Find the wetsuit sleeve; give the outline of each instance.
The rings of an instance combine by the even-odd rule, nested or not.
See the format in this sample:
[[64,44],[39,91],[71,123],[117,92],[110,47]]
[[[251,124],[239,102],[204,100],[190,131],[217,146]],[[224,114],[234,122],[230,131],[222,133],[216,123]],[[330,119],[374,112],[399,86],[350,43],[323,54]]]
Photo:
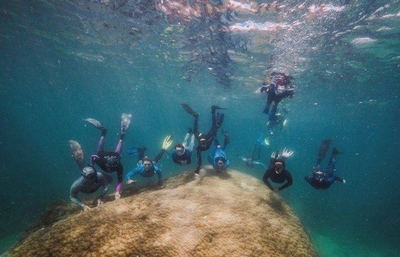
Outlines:
[[100,159],[99,156],[95,155],[92,155],[90,159],[90,166],[94,167],[94,165],[96,161],[96,160]]
[[125,175],[125,179],[128,180],[133,176],[137,174],[139,169],[139,167],[136,167],[136,168],[130,171]]
[[157,156],[155,157],[154,162],[156,162],[156,163],[161,159],[163,155],[166,151],[165,149],[161,149],[161,150]]
[[263,177],[263,181],[265,184],[266,185],[267,185],[269,189],[273,190],[274,189],[270,183],[269,183],[268,179],[270,175],[269,174],[269,170],[267,170],[264,175]]
[[191,164],[191,151],[190,151],[186,149],[185,150],[186,164]]
[[197,164],[196,171],[199,171],[201,167],[202,163],[202,159],[201,152],[200,150],[196,150],[198,151],[196,152],[198,161]]
[[343,179],[337,176],[334,176],[334,180],[337,181],[342,182],[343,184]]
[[312,186],[313,186],[312,181],[312,177],[306,176],[304,178],[306,182],[307,182]]
[[158,167],[154,167],[155,169],[155,171],[158,177],[158,184],[161,185],[163,184],[162,177],[162,172]]
[[121,192],[123,183],[123,168],[122,164],[119,164],[117,171],[117,175],[118,183],[116,187],[116,190],[115,191],[119,193]]
[[80,190],[81,186],[78,179],[73,184],[70,189],[70,199],[73,203],[77,204],[77,205],[82,207],[83,205],[83,204],[78,197],[77,197]]
[[98,172],[97,174],[98,178],[98,182],[102,187],[103,185],[103,189],[100,194],[98,198],[99,199],[103,199],[103,197],[107,194],[109,187],[109,185],[106,178],[100,173]]
[[177,158],[179,156],[175,153],[177,152],[173,152],[171,156],[172,159],[174,163],[179,164],[180,164],[180,163]]
[[280,187],[279,186],[279,190],[282,190],[292,185],[293,184],[293,180],[291,175],[289,171],[284,171],[286,172],[286,176],[287,182],[283,185]]

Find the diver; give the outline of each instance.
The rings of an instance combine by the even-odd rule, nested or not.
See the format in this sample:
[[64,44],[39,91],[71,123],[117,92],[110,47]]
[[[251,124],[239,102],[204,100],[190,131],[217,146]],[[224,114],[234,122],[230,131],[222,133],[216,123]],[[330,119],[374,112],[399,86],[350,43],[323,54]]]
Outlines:
[[118,182],[115,193],[115,198],[116,200],[120,199],[121,195],[120,194],[122,189],[123,177],[123,167],[121,161],[121,155],[122,143],[125,136],[126,132],[129,127],[131,120],[132,115],[123,113],[121,119],[120,138],[116,147],[114,151],[106,152],[104,150],[105,137],[107,132],[106,128],[102,126],[100,122],[94,119],[90,118],[84,120],[88,122],[94,126],[101,131],[101,136],[99,141],[97,150],[97,154],[91,156],[90,162],[90,166],[94,167],[94,164],[96,164],[106,173],[105,175],[110,184],[112,181],[112,177],[108,174],[113,172],[117,172],[117,176]]
[[230,165],[230,161],[227,158],[225,150],[228,143],[229,144],[230,143],[229,134],[225,131],[223,130],[224,143],[222,147],[217,138],[214,139],[215,143],[215,146],[213,150],[211,155],[208,155],[208,161],[219,174],[222,171],[228,169],[226,168]]
[[[266,171],[263,177],[263,181],[272,191],[277,192],[282,190],[292,185],[293,181],[291,174],[285,167],[285,160],[293,154],[293,151],[289,151],[285,148],[281,154],[277,151],[272,153],[271,155],[269,168]],[[283,184],[286,180],[286,183],[279,187],[273,187],[268,180],[269,178],[273,183]]]
[[264,134],[261,133],[257,139],[253,147],[251,155],[248,157],[246,157],[238,155],[238,158],[242,159],[242,161],[244,161],[246,166],[250,168],[254,168],[256,166],[254,165],[259,165],[267,169],[266,165],[264,163],[260,162],[261,156],[261,151],[264,146],[266,143],[267,142],[265,137]]
[[207,134],[203,134],[198,131],[198,115],[190,106],[186,104],[182,104],[182,107],[190,114],[194,117],[194,123],[193,132],[199,144],[196,147],[196,153],[198,161],[196,169],[194,174],[199,174],[202,163],[202,159],[201,152],[206,151],[210,148],[218,130],[222,125],[224,118],[224,114],[215,111],[218,109],[225,109],[215,105],[211,106],[212,120],[212,126]]
[[320,167],[321,161],[325,158],[326,154],[329,149],[329,147],[331,140],[329,139],[323,141],[320,147],[316,164],[317,165],[313,167],[312,176],[305,176],[304,179],[312,186],[317,189],[322,190],[328,189],[335,181],[339,181],[345,184],[346,182],[345,180],[335,175],[334,176],[336,160],[336,156],[341,153],[341,152],[334,148],[332,150],[328,165],[324,172]]
[[[181,166],[190,164],[191,162],[191,157],[194,145],[195,136],[193,133],[192,129],[190,128],[186,134],[183,142],[175,145],[174,150],[174,151],[171,156],[172,159],[174,163],[181,165]],[[190,142],[188,143],[189,138],[190,138]]]
[[103,204],[102,198],[107,194],[109,187],[107,180],[103,174],[97,171],[91,166],[87,166],[82,169],[81,174],[82,176],[75,181],[72,185],[70,189],[70,197],[71,201],[78,205],[82,207],[84,211],[90,210],[90,207],[82,203],[78,197],[78,193],[81,192],[86,194],[90,194],[96,192],[100,187],[104,187],[103,188],[100,194],[97,198],[97,207]]
[[132,147],[127,150],[127,153],[131,155],[138,153],[138,158],[137,167],[128,172],[125,176],[126,182],[128,184],[135,184],[136,181],[130,178],[138,174],[144,177],[151,177],[155,174],[157,174],[158,180],[158,185],[163,187],[162,172],[160,168],[156,165],[171,144],[172,144],[173,138],[172,136],[166,136],[163,142],[162,148],[158,155],[152,160],[147,156],[143,155],[147,149],[146,147]]
[[[267,102],[263,112],[264,113],[269,116],[269,127],[279,123],[284,123],[285,121],[284,117],[277,112],[278,108],[278,105],[283,98],[292,98],[294,95],[294,86],[290,85],[293,77],[280,72],[272,72],[269,77],[269,81],[264,83],[257,91],[261,93],[266,91],[267,95]],[[273,102],[272,109],[270,107]]]

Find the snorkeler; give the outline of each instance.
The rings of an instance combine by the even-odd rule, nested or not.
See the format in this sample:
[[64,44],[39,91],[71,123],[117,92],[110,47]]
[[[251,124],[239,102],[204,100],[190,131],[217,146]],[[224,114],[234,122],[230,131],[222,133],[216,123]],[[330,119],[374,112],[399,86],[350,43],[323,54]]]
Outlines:
[[[263,113],[269,115],[269,126],[272,126],[278,123],[285,123],[285,120],[282,115],[277,114],[278,105],[283,98],[292,98],[294,95],[294,86],[290,85],[293,77],[280,72],[272,72],[269,77],[269,81],[264,83],[257,91],[261,93],[266,91],[267,95],[267,102],[265,107]],[[270,107],[273,102],[272,108],[270,111]]]
[[[172,153],[171,157],[174,163],[181,165],[181,166],[190,164],[191,162],[191,157],[194,145],[195,136],[193,133],[192,129],[189,129],[185,136],[184,140],[182,143],[176,144],[174,148],[174,152]],[[189,137],[190,139],[189,143],[188,144]]]
[[266,165],[261,162],[260,163],[261,155],[261,151],[263,147],[263,146],[267,144],[267,141],[269,145],[269,143],[265,137],[265,135],[261,133],[257,139],[254,145],[250,156],[248,157],[246,157],[238,155],[238,158],[242,159],[242,161],[244,161],[246,166],[252,168],[256,165],[259,165],[267,169]]
[[198,131],[198,114],[190,108],[190,106],[186,104],[182,104],[182,106],[185,110],[187,112],[194,117],[194,123],[193,132],[198,142],[196,149],[196,153],[198,161],[196,169],[194,174],[199,174],[202,163],[202,159],[201,152],[206,151],[210,148],[218,130],[222,125],[224,119],[224,115],[222,112],[221,114],[216,112],[217,109],[225,109],[215,105],[211,106],[212,120],[212,126],[207,134],[203,134]]
[[158,177],[158,185],[162,187],[163,185],[162,176],[162,172],[160,168],[156,164],[162,157],[173,141],[173,137],[169,135],[164,138],[163,144],[161,150],[157,156],[152,160],[147,156],[143,155],[147,149],[146,147],[132,147],[127,150],[127,153],[131,155],[138,154],[138,158],[137,167],[128,172],[125,176],[126,182],[128,184],[135,184],[135,181],[130,178],[138,174],[144,177],[151,177],[156,173]]
[[215,146],[213,150],[211,155],[208,156],[208,161],[213,167],[217,172],[220,172],[227,169],[227,168],[230,164],[230,162],[227,158],[225,150],[227,145],[230,141],[228,133],[224,130],[223,129],[224,142],[225,143],[221,146],[217,138],[214,139],[215,143]]
[[323,141],[320,148],[316,165],[313,169],[312,176],[305,176],[304,179],[312,186],[317,189],[322,190],[328,189],[335,181],[342,182],[344,185],[347,181],[335,175],[334,176],[336,160],[336,156],[341,153],[341,152],[334,148],[332,150],[328,165],[325,171],[321,170],[320,166],[321,160],[325,157],[326,153],[329,149],[329,147],[331,140],[329,139]]
[[[285,163],[286,158],[287,158],[293,154],[293,151],[290,151],[285,148],[281,154],[277,151],[272,153],[271,155],[269,168],[266,171],[263,177],[263,181],[272,191],[277,192],[282,190],[292,185],[293,181],[291,174],[286,168]],[[274,187],[270,184],[269,179],[274,183],[283,184],[282,186],[278,187]]]
[[87,166],[82,169],[81,174],[82,176],[75,181],[72,185],[70,189],[70,197],[71,201],[78,205],[82,207],[84,211],[90,210],[90,207],[82,203],[78,196],[78,192],[89,194],[96,192],[100,187],[104,187],[100,194],[97,198],[97,206],[102,205],[103,203],[102,198],[107,194],[109,186],[107,180],[102,173],[98,172],[91,166]]
[[[117,172],[117,176],[118,182],[115,193],[115,200],[120,199],[121,195],[120,194],[122,189],[123,177],[123,167],[121,161],[121,155],[122,143],[125,136],[126,132],[129,127],[131,120],[132,115],[123,113],[121,119],[120,138],[116,147],[114,151],[106,152],[104,150],[105,137],[107,132],[106,128],[102,126],[100,122],[94,119],[90,118],[84,120],[88,122],[94,126],[101,131],[101,136],[99,141],[97,150],[97,154],[91,156],[90,162],[90,166],[94,167],[94,164],[96,164],[106,173]],[[112,181],[112,177],[110,175],[104,174],[106,176],[107,180]]]

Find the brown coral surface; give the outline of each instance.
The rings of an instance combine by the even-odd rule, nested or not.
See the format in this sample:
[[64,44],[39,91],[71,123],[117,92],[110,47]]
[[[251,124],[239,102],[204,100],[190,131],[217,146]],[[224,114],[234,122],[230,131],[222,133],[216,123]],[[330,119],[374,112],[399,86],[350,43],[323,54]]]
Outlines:
[[149,188],[128,196],[130,190],[125,190],[125,194],[120,200],[108,202],[87,212],[82,212],[31,233],[25,240],[9,252],[9,256],[51,256],[55,257],[78,256],[175,256],[257,256],[317,256],[315,249],[294,213],[279,195],[271,191],[259,180],[243,173],[231,170],[219,174],[210,169],[204,169],[196,178],[191,171],[166,180],[164,189]]

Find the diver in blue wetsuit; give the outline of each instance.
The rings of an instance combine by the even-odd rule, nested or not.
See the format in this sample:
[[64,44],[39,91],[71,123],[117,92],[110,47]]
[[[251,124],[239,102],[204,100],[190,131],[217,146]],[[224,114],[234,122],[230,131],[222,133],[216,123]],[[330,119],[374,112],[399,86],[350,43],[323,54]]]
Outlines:
[[158,185],[162,187],[163,185],[162,176],[162,172],[160,168],[156,164],[161,158],[171,144],[173,140],[172,136],[167,136],[164,140],[162,148],[159,154],[155,157],[153,162],[149,157],[143,155],[147,149],[143,147],[136,148],[132,147],[127,150],[127,154],[134,154],[139,153],[138,158],[137,167],[130,171],[125,175],[126,182],[128,185],[136,182],[130,178],[138,174],[144,177],[151,177],[157,174],[158,180]]
[[130,171],[125,175],[125,179],[127,180],[127,184],[130,184],[136,182],[130,178],[138,174],[144,177],[151,177],[156,174],[157,174],[158,180],[158,184],[159,186],[163,186],[162,176],[162,172],[160,168],[154,164],[157,162],[151,160],[149,157],[145,156],[137,163],[137,167]]
[[[277,114],[277,109],[278,105],[283,98],[292,98],[294,95],[294,88],[291,84],[292,77],[280,72],[272,72],[269,79],[270,83],[265,83],[259,88],[259,92],[267,92],[267,102],[263,112],[269,116],[269,121],[272,125],[284,122],[284,118]],[[273,102],[272,108],[270,111],[270,107]]]
[[332,153],[327,167],[325,171],[321,170],[320,165],[321,162],[329,148],[330,140],[324,140],[321,145],[320,150],[318,156],[317,163],[312,172],[312,176],[305,176],[305,180],[312,186],[317,189],[322,190],[328,189],[336,180],[345,184],[346,182],[345,180],[335,175],[334,176],[336,160],[336,156],[341,153],[335,148],[332,149]]
[[88,167],[83,168],[81,172],[82,176],[73,183],[70,189],[70,197],[71,201],[78,205],[82,207],[84,211],[90,210],[90,207],[82,203],[78,197],[78,193],[81,192],[86,194],[90,194],[96,192],[100,187],[104,187],[97,199],[97,206],[103,204],[102,198],[107,194],[109,187],[107,180],[102,173],[98,172],[91,166],[86,166]]
[[242,161],[244,161],[246,166],[252,168],[256,165],[259,165],[267,169],[266,165],[264,163],[260,162],[261,155],[261,151],[263,147],[265,144],[264,140],[265,136],[264,134],[260,134],[255,143],[252,150],[251,156],[247,157],[242,156],[238,156],[238,158],[242,159]]
[[230,164],[230,162],[227,158],[225,151],[227,144],[230,142],[228,133],[225,131],[223,132],[224,138],[224,142],[223,146],[221,146],[217,138],[215,138],[215,146],[211,155],[208,156],[208,161],[213,167],[217,172],[220,172],[227,169],[227,168]]

